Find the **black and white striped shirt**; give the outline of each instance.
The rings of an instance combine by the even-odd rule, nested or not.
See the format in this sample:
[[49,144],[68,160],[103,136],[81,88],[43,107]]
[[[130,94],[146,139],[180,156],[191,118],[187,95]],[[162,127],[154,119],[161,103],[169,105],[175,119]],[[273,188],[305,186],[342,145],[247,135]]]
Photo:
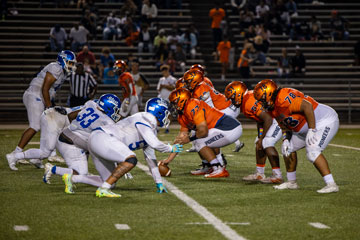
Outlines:
[[70,84],[70,91],[72,96],[78,97],[87,98],[89,93],[90,93],[90,88],[93,88],[97,86],[97,82],[96,81],[91,74],[90,74],[86,72],[83,74],[77,74],[74,72],[70,74],[69,74],[67,78]]

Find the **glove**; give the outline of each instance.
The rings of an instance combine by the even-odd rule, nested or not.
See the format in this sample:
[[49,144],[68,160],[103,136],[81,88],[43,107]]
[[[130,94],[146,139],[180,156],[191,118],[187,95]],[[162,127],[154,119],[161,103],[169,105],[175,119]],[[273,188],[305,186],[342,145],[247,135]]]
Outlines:
[[316,134],[317,130],[315,129],[308,129],[308,131],[306,137],[306,144],[311,145],[315,144],[317,141],[318,140]]
[[175,144],[171,146],[172,148],[171,153],[179,153],[183,151],[183,145],[177,144]]
[[282,153],[285,157],[289,157],[291,152],[290,151],[290,143],[288,139],[285,139],[282,144]]
[[157,190],[158,194],[159,192],[160,194],[166,192],[164,193],[168,193],[168,192],[164,185],[161,183],[156,183]]

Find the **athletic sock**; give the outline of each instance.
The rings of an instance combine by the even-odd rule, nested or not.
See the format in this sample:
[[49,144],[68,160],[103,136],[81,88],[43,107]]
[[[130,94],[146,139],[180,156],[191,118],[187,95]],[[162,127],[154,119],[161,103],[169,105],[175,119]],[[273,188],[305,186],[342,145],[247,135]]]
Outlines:
[[278,177],[282,177],[281,169],[278,167],[274,167],[276,168],[272,168],[273,175]]
[[40,159],[42,151],[43,150],[37,149],[29,149],[23,152],[23,154],[24,157],[22,158],[29,159]]
[[332,174],[327,174],[329,175],[325,175],[323,178],[326,184],[335,183],[334,179],[333,178]]
[[24,150],[18,146],[17,146],[14,151],[15,153],[20,152],[22,152]]
[[69,168],[67,168],[59,167],[55,165],[52,169],[53,170],[51,170],[53,174],[61,175],[61,176],[65,174],[73,174],[73,170]]
[[265,164],[256,164],[256,171],[261,174],[264,174],[265,168]]
[[240,146],[241,143],[239,139],[235,141],[235,145],[238,146]]
[[105,181],[105,182],[102,183],[101,188],[110,189],[111,187],[111,185]]
[[73,175],[72,177],[72,181],[75,183],[83,183],[91,185],[98,187],[101,187],[103,183],[103,181],[100,176],[96,175]]
[[295,182],[296,180],[296,171],[292,172],[287,172],[287,180],[291,182]]
[[14,155],[17,160],[22,159],[26,158],[25,157],[25,153],[23,152],[16,152]]
[[221,152],[217,155],[216,154],[216,158],[221,165],[222,166],[224,166],[224,163]]
[[211,159],[210,163],[214,171],[218,169],[218,166],[219,162],[216,158],[212,160]]

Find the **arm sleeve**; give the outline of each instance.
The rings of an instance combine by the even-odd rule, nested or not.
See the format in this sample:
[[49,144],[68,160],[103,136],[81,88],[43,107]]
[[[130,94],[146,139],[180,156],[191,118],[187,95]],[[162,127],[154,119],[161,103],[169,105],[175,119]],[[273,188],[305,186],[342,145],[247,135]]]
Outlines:
[[148,165],[150,173],[151,173],[155,183],[162,183],[162,179],[157,165],[156,157],[154,149],[149,146],[144,149],[144,153],[145,159]]
[[143,138],[149,146],[161,152],[166,152],[168,153],[172,151],[172,147],[171,146],[160,141],[155,134],[150,126],[144,123],[140,122],[136,123],[136,128],[138,129],[139,133]]

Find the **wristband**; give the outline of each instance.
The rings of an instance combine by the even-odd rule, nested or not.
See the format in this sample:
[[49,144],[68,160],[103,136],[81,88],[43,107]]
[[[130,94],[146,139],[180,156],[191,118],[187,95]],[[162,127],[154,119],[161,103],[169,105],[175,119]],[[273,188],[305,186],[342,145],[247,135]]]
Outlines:
[[263,128],[260,128],[259,131],[259,136],[261,137],[263,134]]

